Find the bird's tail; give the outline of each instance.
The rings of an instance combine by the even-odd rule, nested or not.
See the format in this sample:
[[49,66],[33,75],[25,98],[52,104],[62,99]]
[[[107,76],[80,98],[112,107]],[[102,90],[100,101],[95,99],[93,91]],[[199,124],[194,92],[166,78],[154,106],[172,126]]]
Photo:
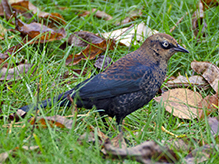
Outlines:
[[52,99],[48,99],[38,103],[38,105],[34,105],[34,104],[24,106],[18,109],[24,110],[23,111],[27,112],[31,110],[35,110],[38,109],[39,105],[42,108],[50,107],[52,104],[52,100],[54,105],[55,104],[56,104],[60,106],[66,106],[64,105],[70,106],[71,102],[68,98],[68,95],[73,98],[74,98],[75,93],[72,93],[76,90],[75,89],[71,89],[73,90],[70,90],[61,94],[56,97],[55,97]]

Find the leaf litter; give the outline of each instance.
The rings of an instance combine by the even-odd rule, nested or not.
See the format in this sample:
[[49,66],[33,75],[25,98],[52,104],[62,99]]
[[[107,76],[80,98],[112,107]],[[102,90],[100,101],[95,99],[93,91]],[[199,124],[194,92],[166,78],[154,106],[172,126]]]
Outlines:
[[[134,37],[136,37],[134,44],[138,44],[138,42],[144,40],[144,38],[152,34],[157,33],[157,31],[153,30],[141,23],[128,31],[127,30],[128,28],[121,29],[112,32],[101,34],[106,38],[103,38],[95,34],[89,34],[89,32],[79,32],[75,33],[69,37],[68,44],[76,46],[87,47],[79,53],[68,58],[72,64],[76,64],[81,60],[94,59],[98,55],[105,51],[107,48],[111,49],[115,45],[115,41],[119,42],[129,47]],[[175,162],[179,160],[173,150],[176,146],[174,148],[170,148],[167,146],[161,146],[153,141],[146,141],[141,144],[134,147],[127,148],[124,139],[121,134],[111,140],[102,132],[98,129],[98,135],[100,139],[104,144],[103,148],[107,156],[113,155],[114,157],[119,159],[124,158],[137,160],[142,163],[150,163],[152,159],[158,159],[159,162]],[[166,100],[166,110],[168,111],[177,117],[185,119],[192,119],[200,117],[199,113],[203,108],[207,108],[210,115],[213,111],[208,110],[213,108],[217,110],[218,102],[218,95],[209,95],[203,99],[198,92],[187,89],[173,89],[175,90],[170,90],[162,94],[156,101],[160,102],[162,99]],[[218,90],[218,68],[210,63],[202,62],[192,62],[191,64],[193,69],[198,73],[202,73],[202,76],[207,80],[204,81],[200,76],[192,77],[178,77],[171,82],[167,80],[167,86],[171,87],[182,86],[187,87],[191,85],[194,87],[198,85],[202,86],[206,86],[206,82],[207,81],[217,94]],[[65,33],[55,31],[39,23],[33,23],[27,24],[18,19],[16,21],[16,29],[20,32],[22,37],[28,36],[29,39],[37,39],[41,42],[59,40],[66,37]],[[36,117],[39,120],[38,124],[45,125],[48,120],[50,126],[71,129],[72,127],[72,120],[66,118],[62,116],[51,116],[49,117]],[[199,13],[197,11],[193,18],[193,26],[195,37],[200,32],[197,26],[198,19],[203,19],[204,17],[201,12],[199,6]],[[21,42],[20,45],[14,47],[0,55],[2,64],[9,57],[8,55],[20,50]],[[218,132],[218,122],[216,118],[209,117],[209,124],[212,130],[212,135],[217,134]],[[105,14],[100,12],[96,9],[92,9],[92,13],[87,14],[96,14],[97,17],[108,20],[112,19]],[[3,0],[3,8],[5,8],[6,14],[8,20],[12,18],[12,15],[9,4]],[[97,65],[98,68],[107,67],[108,63],[103,63],[105,56],[99,56],[100,61]],[[34,14],[38,9],[34,6],[31,7],[31,3],[23,1],[22,3],[26,3],[26,10],[32,10]],[[206,151],[205,154],[207,158],[204,158],[197,162],[204,161],[210,157],[209,151]],[[41,12],[40,16],[49,15],[49,17],[53,17],[51,13],[46,13]],[[194,161],[189,153],[185,160]],[[197,153],[193,153],[192,157],[198,158]],[[16,115],[26,115],[21,112]],[[58,14],[54,17],[62,18]],[[133,21],[131,14],[130,15],[130,21]],[[183,148],[184,141],[180,144]],[[65,23],[61,19],[59,23]],[[30,121],[32,125],[37,123]],[[205,144],[204,148],[209,149]],[[124,35],[120,35],[125,31],[126,31]],[[90,128],[94,132],[94,127]],[[92,131],[90,136],[94,136]],[[42,36],[41,32],[46,34]],[[7,157],[3,155],[5,160]],[[167,153],[171,156],[166,156]],[[17,71],[16,74],[20,74]],[[178,111],[175,114],[174,111]],[[39,29],[35,31],[34,29]]]

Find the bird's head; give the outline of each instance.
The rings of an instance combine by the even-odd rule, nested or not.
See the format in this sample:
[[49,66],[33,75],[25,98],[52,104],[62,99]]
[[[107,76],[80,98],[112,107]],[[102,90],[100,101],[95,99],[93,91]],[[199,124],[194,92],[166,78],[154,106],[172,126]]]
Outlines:
[[147,49],[152,53],[153,53],[155,58],[159,59],[163,59],[167,61],[175,52],[183,52],[188,53],[190,52],[178,44],[176,40],[172,37],[169,35],[162,33],[157,33],[147,38],[145,42],[142,44],[141,48]]

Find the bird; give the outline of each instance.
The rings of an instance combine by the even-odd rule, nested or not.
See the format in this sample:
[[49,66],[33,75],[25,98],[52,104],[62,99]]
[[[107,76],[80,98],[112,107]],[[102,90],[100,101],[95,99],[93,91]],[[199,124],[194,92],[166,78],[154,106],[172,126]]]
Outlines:
[[[52,99],[48,99],[38,103],[41,108],[45,108],[53,104],[57,104],[60,106],[70,106],[71,102],[67,96],[71,96],[71,97],[79,108],[83,107],[87,109],[91,109],[95,106],[99,111],[101,116],[103,115],[107,115],[111,117],[115,117],[116,121],[119,126],[119,131],[121,131],[121,124],[123,119],[128,115],[142,107],[152,100],[155,96],[162,84],[166,75],[167,69],[168,61],[173,54],[177,52],[189,53],[189,51],[179,45],[173,37],[164,33],[158,33],[148,37],[138,49],[124,56],[111,65],[104,71],[96,75],[85,80],[77,85],[72,89],[60,94]],[[20,108],[22,110],[26,112],[32,109],[36,110],[39,106],[27,105]]]

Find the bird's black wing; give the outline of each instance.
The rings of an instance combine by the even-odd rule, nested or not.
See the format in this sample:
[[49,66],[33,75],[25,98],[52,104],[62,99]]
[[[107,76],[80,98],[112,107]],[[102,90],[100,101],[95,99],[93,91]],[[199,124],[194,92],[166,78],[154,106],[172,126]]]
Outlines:
[[[151,76],[152,72],[150,67],[143,65],[139,65],[137,66],[129,67],[128,69],[124,70],[125,69],[121,70],[114,69],[116,70],[101,73],[79,84],[75,89],[78,89],[79,97],[82,99],[94,99],[98,100],[99,99],[103,99],[117,96],[122,94],[135,92],[140,90],[140,83],[143,77]],[[149,77],[148,80],[150,79]]]

